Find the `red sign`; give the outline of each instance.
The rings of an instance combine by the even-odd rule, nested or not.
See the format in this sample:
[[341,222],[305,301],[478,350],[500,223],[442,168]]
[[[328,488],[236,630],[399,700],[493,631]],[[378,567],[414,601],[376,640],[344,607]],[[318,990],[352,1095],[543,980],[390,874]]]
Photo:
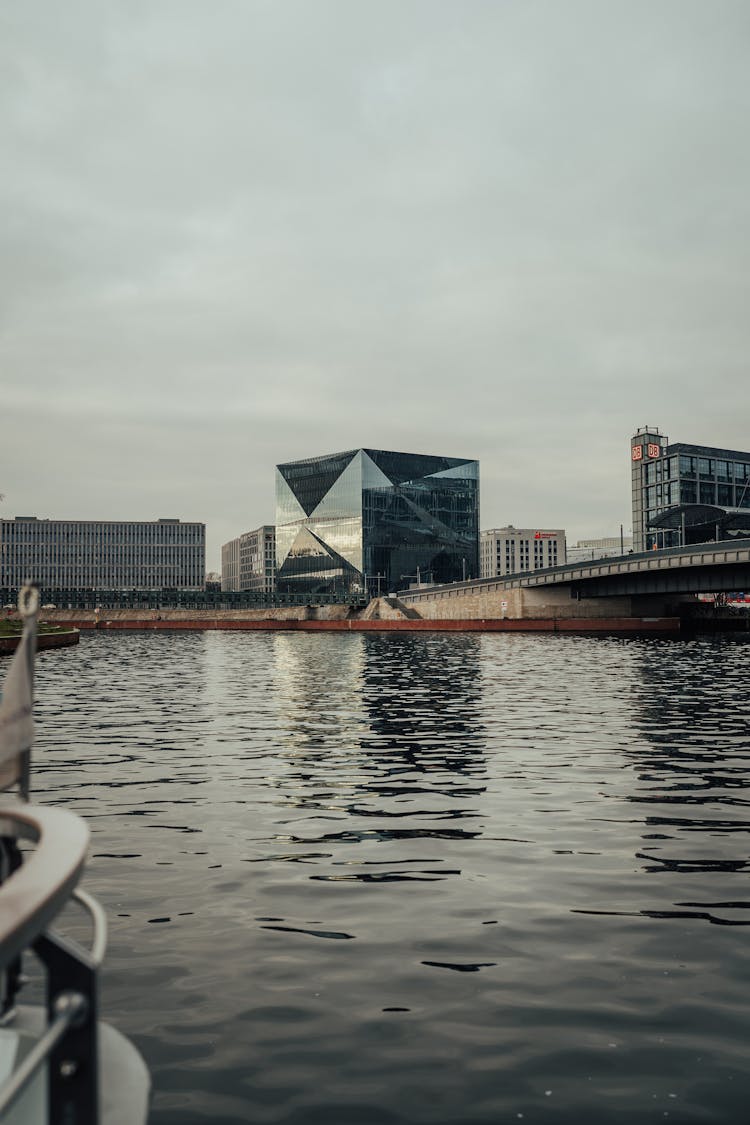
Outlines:
[[647,454],[649,458],[659,458],[661,451],[659,444],[648,444],[647,449]]
[[643,459],[643,446],[632,446],[631,453],[632,461],[639,461]]
[[555,532],[546,532],[536,531],[534,534],[534,539],[551,539],[556,538]]

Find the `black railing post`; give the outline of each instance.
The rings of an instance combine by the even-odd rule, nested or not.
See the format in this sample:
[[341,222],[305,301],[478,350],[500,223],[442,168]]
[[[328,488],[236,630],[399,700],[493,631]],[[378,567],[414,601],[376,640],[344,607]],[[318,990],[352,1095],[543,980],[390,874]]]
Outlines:
[[47,932],[33,942],[33,948],[47,969],[47,998],[48,1018],[50,1022],[59,1014],[60,1008],[77,995],[84,1000],[81,1013],[51,1053],[48,1064],[49,1125],[98,1125],[97,979],[95,966],[86,952],[73,943],[52,932]]

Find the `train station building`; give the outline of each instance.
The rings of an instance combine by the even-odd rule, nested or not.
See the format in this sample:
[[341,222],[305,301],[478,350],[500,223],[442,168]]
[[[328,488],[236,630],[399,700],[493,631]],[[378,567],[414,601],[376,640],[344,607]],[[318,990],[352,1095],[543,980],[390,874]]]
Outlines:
[[750,536],[750,452],[678,442],[673,444],[656,426],[638,429],[630,444],[632,496],[632,523],[633,551],[638,552],[665,547]]

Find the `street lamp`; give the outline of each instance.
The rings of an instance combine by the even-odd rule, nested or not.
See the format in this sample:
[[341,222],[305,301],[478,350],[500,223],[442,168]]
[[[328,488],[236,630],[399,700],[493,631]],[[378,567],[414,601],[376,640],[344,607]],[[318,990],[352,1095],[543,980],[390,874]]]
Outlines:
[[417,586],[421,585],[420,571],[420,567],[418,565],[416,568],[416,574],[402,574],[400,579],[409,579],[416,578]]

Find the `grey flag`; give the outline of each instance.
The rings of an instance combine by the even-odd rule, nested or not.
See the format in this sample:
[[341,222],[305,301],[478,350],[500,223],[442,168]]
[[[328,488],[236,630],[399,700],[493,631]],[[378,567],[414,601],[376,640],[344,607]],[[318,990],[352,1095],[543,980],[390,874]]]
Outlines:
[[23,630],[20,642],[14,654],[5,678],[0,703],[0,789],[6,789],[20,781],[23,793],[27,797],[29,752],[33,742],[34,728],[32,711],[33,701],[34,663],[36,650],[37,616],[39,605],[38,591],[31,587],[24,587],[19,598],[19,611],[23,618]]

